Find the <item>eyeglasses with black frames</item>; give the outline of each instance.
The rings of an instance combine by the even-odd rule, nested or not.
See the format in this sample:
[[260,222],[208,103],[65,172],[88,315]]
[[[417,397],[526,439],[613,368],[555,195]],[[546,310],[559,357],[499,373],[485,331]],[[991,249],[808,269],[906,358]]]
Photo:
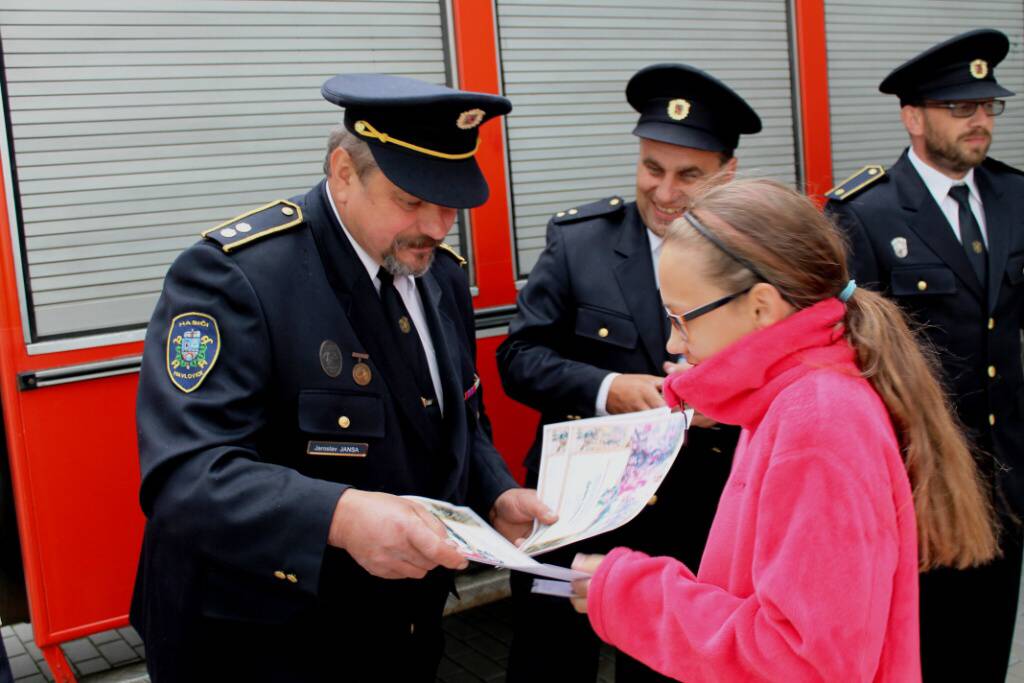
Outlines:
[[753,287],[753,285],[742,291],[727,295],[689,311],[680,315],[674,314],[666,307],[664,307],[666,314],[673,326],[679,334],[683,342],[688,342],[688,335],[686,323],[722,307],[736,299],[748,293]]
[[932,102],[926,102],[923,106],[934,108],[943,108],[949,110],[952,116],[956,118],[969,118],[974,115],[979,106],[988,115],[994,117],[1001,115],[1005,111],[1006,102],[1003,100],[989,100],[980,102],[976,101]]

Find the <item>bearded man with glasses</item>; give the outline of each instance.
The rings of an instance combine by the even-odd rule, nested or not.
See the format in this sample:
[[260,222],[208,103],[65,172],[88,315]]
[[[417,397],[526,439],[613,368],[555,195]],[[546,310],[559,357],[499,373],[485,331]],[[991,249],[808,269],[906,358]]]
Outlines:
[[920,324],[936,350],[944,381],[981,471],[992,485],[994,502],[1002,520],[1001,558],[977,568],[925,567],[920,580],[922,669],[924,681],[1001,682],[1005,680],[1015,621],[1021,570],[1021,526],[1017,519],[1024,516],[1024,379],[1021,362],[1021,331],[1024,318],[1024,181],[1021,171],[988,157],[995,123],[1013,93],[997,83],[993,70],[1008,54],[1009,41],[1002,32],[988,29],[967,32],[933,47],[894,70],[879,86],[881,92],[899,96],[902,120],[912,144],[889,170],[869,165],[829,192],[827,209],[847,232],[852,250],[850,267],[859,284],[875,287],[896,300]]

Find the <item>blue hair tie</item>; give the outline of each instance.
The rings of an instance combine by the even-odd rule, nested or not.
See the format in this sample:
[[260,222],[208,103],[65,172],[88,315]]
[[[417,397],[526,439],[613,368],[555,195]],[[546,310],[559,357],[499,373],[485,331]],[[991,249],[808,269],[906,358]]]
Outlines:
[[846,303],[852,295],[857,288],[855,280],[851,279],[837,296],[837,297],[841,302]]

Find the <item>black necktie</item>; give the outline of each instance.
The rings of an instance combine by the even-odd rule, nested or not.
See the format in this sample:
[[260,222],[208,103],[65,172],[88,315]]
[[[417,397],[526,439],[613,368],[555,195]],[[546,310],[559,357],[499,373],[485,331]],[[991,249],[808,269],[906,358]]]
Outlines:
[[415,326],[394,283],[393,275],[381,266],[376,277],[381,281],[380,298],[392,332],[411,370],[420,393],[420,402],[432,417],[440,418],[440,406],[438,406],[426,356]]
[[987,284],[987,254],[980,228],[970,207],[969,200],[969,188],[965,185],[954,185],[949,189],[949,194],[957,203],[959,207],[959,224],[962,243],[970,263],[983,287]]

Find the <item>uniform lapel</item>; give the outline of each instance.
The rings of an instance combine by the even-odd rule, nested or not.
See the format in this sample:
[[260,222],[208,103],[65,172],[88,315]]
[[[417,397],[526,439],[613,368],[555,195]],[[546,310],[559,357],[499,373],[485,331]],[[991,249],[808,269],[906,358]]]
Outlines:
[[1004,199],[1002,190],[991,173],[983,165],[975,168],[975,177],[984,210],[988,247],[988,311],[993,311],[998,300],[1000,287],[1008,256],[1010,233],[1013,218],[1010,203]]
[[390,325],[385,318],[377,292],[364,267],[337,223],[326,198],[326,180],[306,195],[304,211],[320,252],[324,268],[341,305],[372,363],[383,373],[385,385],[399,407],[415,428],[425,443],[433,443],[433,431],[424,410],[412,374],[405,369],[401,352],[388,330]]
[[659,371],[666,354],[667,330],[663,329],[664,315],[658,297],[647,230],[640,219],[634,203],[626,207],[626,218],[622,225],[622,231],[615,251],[622,259],[613,269],[623,297],[638,329],[643,346],[654,368]]
[[908,225],[918,236],[957,276],[978,299],[982,299],[981,285],[968,260],[963,247],[956,237],[948,221],[921,178],[905,153],[889,172],[896,182],[900,201],[907,218]]
[[[466,412],[463,406],[464,398],[458,354],[459,338],[454,324],[441,306],[442,291],[434,275],[428,272],[416,280],[424,305],[424,310],[436,355],[444,400],[444,419],[449,437],[449,450],[457,461],[464,460],[467,452]],[[444,488],[445,497],[452,495],[458,482],[454,477],[449,479]],[[459,472],[461,467],[454,467],[452,472]]]
[[440,306],[442,291],[436,279],[429,271],[416,281],[424,304],[424,310],[437,358],[441,383],[445,401],[445,419],[457,406],[462,397],[462,390],[459,386],[458,358],[454,354],[458,346],[458,339],[454,324]]

